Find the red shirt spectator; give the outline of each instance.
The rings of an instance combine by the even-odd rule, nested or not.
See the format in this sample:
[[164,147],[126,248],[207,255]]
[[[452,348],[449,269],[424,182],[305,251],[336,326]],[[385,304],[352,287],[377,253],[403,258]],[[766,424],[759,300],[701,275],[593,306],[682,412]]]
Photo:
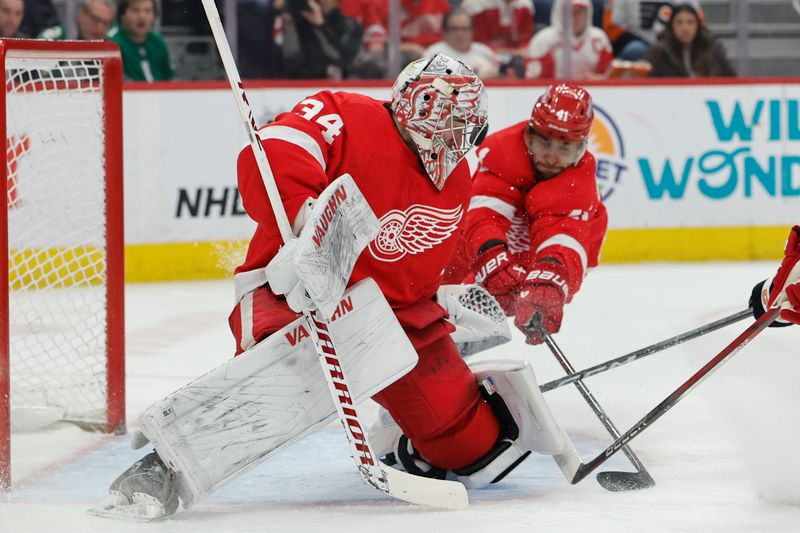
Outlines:
[[[403,0],[401,8],[401,39],[403,43],[413,43],[419,46],[419,54],[426,47],[442,39],[442,26],[444,15],[451,9],[448,0]],[[382,43],[388,34],[388,0],[341,0],[340,7],[342,13],[360,22],[365,31],[365,45]]]
[[464,0],[460,7],[472,16],[474,39],[491,47],[497,52],[504,53],[518,53],[524,51],[534,33],[534,6],[532,0]]
[[368,48],[372,45],[383,45],[387,37],[388,17],[388,4],[387,0],[340,0],[339,5],[339,9],[344,15],[357,21],[362,27],[364,31],[363,44]]

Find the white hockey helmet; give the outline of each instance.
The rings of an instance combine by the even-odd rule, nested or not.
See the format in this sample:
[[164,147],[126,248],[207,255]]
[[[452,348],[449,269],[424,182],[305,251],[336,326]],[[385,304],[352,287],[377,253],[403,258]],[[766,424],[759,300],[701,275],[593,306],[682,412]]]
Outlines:
[[473,70],[462,62],[440,53],[431,58],[422,58],[412,62],[402,71],[393,85],[391,106],[396,119],[408,132],[416,147],[428,175],[438,190],[442,189],[448,176],[471,149],[482,141],[488,126],[488,99],[483,83]]

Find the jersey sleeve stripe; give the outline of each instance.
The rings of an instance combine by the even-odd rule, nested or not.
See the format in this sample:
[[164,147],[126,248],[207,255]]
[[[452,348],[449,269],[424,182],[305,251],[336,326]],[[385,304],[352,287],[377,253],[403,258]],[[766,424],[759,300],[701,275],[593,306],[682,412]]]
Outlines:
[[587,253],[584,247],[574,237],[564,234],[556,234],[540,244],[536,251],[537,255],[542,250],[550,246],[558,245],[570,249],[577,253],[580,259],[583,273],[585,274],[588,262]]
[[322,150],[316,140],[306,133],[297,129],[286,126],[275,125],[273,126],[268,126],[258,131],[259,138],[262,140],[273,139],[281,140],[295,145],[303,149],[311,155],[319,164],[324,172],[326,169],[326,164]]
[[507,219],[511,222],[514,218],[516,211],[516,207],[508,203],[491,196],[485,196],[477,195],[472,197],[469,207],[469,210],[475,210],[481,208],[487,208],[493,210]]

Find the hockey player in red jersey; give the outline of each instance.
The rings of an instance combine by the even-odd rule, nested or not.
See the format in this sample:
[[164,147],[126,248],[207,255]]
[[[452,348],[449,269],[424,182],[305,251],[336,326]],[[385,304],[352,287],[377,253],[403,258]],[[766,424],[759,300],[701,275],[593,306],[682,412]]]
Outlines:
[[[512,372],[529,382],[518,391],[508,380],[487,381],[482,390],[449,336],[454,329],[437,297],[444,269],[452,255],[471,197],[471,173],[465,155],[481,141],[487,126],[487,100],[482,82],[468,66],[445,55],[411,62],[394,83],[391,102],[382,102],[360,94],[323,91],[308,97],[258,132],[294,234],[301,234],[312,203],[333,180],[348,172],[380,222],[380,231],[358,258],[349,279],[350,286],[368,277],[377,283],[419,358],[410,371],[372,396],[394,418],[385,435],[392,435],[376,453],[392,455],[407,472],[424,476],[455,478],[467,487],[479,487],[501,479],[533,450],[556,455],[573,449],[549,414],[540,407],[525,420],[516,418],[536,401],[543,402],[535,377],[524,365],[499,369],[498,378]],[[154,406],[139,421],[150,428],[138,443],[153,441],[157,450],[136,463],[111,484],[109,499],[94,513],[106,516],[139,506],[148,517],[168,516],[178,508],[178,494],[185,505],[194,501],[311,428],[274,420],[277,404],[259,398],[273,394],[283,399],[287,392],[274,393],[255,382],[256,397],[246,395],[248,408],[219,406],[221,401],[231,401],[228,389],[212,394],[203,377]],[[248,147],[238,157],[238,180],[244,206],[257,225],[244,263],[235,271],[237,304],[229,318],[241,360],[253,361],[250,356],[279,336],[270,335],[292,322],[313,305],[294,271],[276,266],[295,240],[283,243],[252,148]],[[223,421],[232,416],[231,425],[269,434],[270,447],[253,454],[246,435],[227,444],[214,462],[215,445],[231,428]],[[316,368],[299,378],[299,396],[320,379]],[[292,398],[293,420],[304,417],[300,398]],[[224,364],[221,373],[225,387],[236,387],[251,374],[238,374],[234,384],[227,384]],[[517,394],[521,398],[512,410],[507,407]],[[378,361],[385,353],[369,353]],[[310,411],[321,409],[317,399]],[[291,387],[291,379],[278,388]]]
[[784,259],[774,276],[757,284],[751,292],[750,305],[753,310],[754,317],[757,319],[769,309],[775,307],[780,307],[781,311],[778,318],[770,325],[776,327],[787,326],[792,323],[800,325],[800,226],[794,226],[790,232],[785,249]]
[[597,265],[601,246],[607,229],[607,215],[595,181],[596,162],[587,147],[593,116],[591,97],[584,88],[560,82],[548,87],[535,104],[529,119],[488,136],[478,152],[480,166],[473,178],[473,195],[466,217],[462,242],[448,271],[450,280],[474,279],[494,295],[509,316],[514,316],[516,325],[527,334],[528,343],[542,343],[541,335],[530,325],[534,315],[539,315],[546,332],[555,333],[560,329],[564,306],[577,292],[588,269]]
[[[324,91],[302,100],[294,109],[260,131],[289,218],[297,229],[302,223],[304,205],[339,175],[350,172],[381,224],[380,232],[356,262],[350,284],[369,276],[377,282],[421,358],[415,370],[374,397],[393,415],[418,452],[441,469],[457,469],[472,464],[493,449],[500,428],[488,405],[481,400],[475,381],[450,339],[445,310],[432,300],[441,282],[441,273],[455,246],[459,228],[470,200],[470,170],[464,156],[485,132],[487,117],[487,99],[482,83],[468,67],[457,61],[441,55],[412,63],[394,84],[391,104],[357,94]],[[281,240],[251,149],[244,149],[238,161],[239,186],[246,211],[258,224],[244,264],[237,269],[235,279],[240,303],[230,317],[240,352],[297,317],[284,299],[265,286],[260,274],[278,250]]]

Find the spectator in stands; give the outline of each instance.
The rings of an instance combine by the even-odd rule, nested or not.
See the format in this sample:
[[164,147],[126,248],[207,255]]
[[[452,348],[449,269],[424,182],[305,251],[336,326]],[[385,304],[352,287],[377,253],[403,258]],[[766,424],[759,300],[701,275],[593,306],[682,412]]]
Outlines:
[[[363,48],[354,62],[353,70],[358,78],[370,78],[385,77],[387,64],[388,10],[388,0],[340,0],[340,8],[344,14],[356,20],[364,30]],[[451,8],[448,0],[401,0],[400,40],[401,63],[406,64],[423,56],[426,47],[442,39],[442,20]]]
[[36,36],[46,28],[59,25],[60,19],[58,12],[55,7],[52,0],[29,0],[25,2],[24,13],[19,30],[20,33],[26,36]]
[[[367,79],[375,79],[387,77],[387,52],[386,48],[388,16],[388,2],[384,0],[340,0],[339,6],[342,13],[358,22],[363,29],[362,48],[354,60],[350,70],[352,77]],[[415,52],[411,58],[401,62],[405,64],[419,57],[418,45],[413,45]]]
[[690,4],[680,4],[674,7],[666,30],[662,33],[657,42],[648,48],[643,59],[653,65],[649,76],[658,77],[690,77],[735,76],[736,72],[728,59],[722,46],[706,28],[702,26],[698,12]]
[[153,30],[157,14],[157,8],[155,0],[120,0],[118,4],[118,19],[119,25],[110,32],[109,38],[120,46],[123,62],[123,72],[125,80],[155,82],[174,79],[174,71],[167,46],[162,36]]
[[473,29],[471,16],[459,7],[450,11],[443,20],[443,32],[444,40],[434,44],[426,49],[424,55],[428,58],[440,53],[462,61],[471,68],[484,80],[499,76],[500,59],[493,50],[486,45],[473,40]]
[[[104,40],[107,36],[115,18],[116,6],[114,0],[79,0],[76,16],[78,34],[77,38],[81,40]],[[66,30],[62,24],[44,29],[37,37],[41,39],[58,40],[67,39]]]
[[496,53],[503,55],[524,55],[528,44],[534,33],[534,5],[532,0],[464,0],[460,6],[472,19],[474,40],[491,47]]
[[339,10],[337,0],[285,0],[285,10],[282,20],[281,36],[283,64],[287,75],[292,78],[317,79],[343,79],[348,77],[348,69],[361,48],[363,30],[356,21],[346,16]]
[[[275,41],[274,28],[277,20],[281,14],[274,0],[237,0],[238,37],[237,62],[241,76],[245,79],[284,78],[282,62],[280,55],[280,48]],[[190,11],[195,11],[196,7],[191,7]],[[191,0],[193,6],[197,0]],[[206,26],[209,24],[204,20]]]
[[26,37],[26,35],[19,30],[23,17],[24,9],[24,4],[23,0],[0,0],[0,37]]
[[[529,43],[528,56],[525,72],[525,78],[594,79],[601,79],[606,77],[613,57],[610,44],[605,34],[601,29],[591,26],[589,22],[592,18],[592,3],[587,0],[555,0],[551,13],[551,25],[536,33]],[[570,63],[569,69],[564,60],[564,41],[571,43]],[[570,20],[565,20],[565,3],[568,1],[572,3]],[[573,34],[565,39],[565,29],[570,25]]]
[[442,40],[443,36],[442,32],[444,16],[450,11],[451,7],[448,0],[402,0],[401,7],[401,38],[407,53],[412,56],[416,53],[422,55],[426,47]]
[[[534,27],[545,27],[549,24],[551,17],[553,4],[553,0],[533,0],[534,8]],[[592,0],[593,8],[593,16],[591,20],[591,24],[597,27],[602,27],[604,6],[609,0]]]
[[[662,0],[606,0],[603,22],[603,27],[612,44],[612,49],[615,57],[629,61],[636,61],[642,58],[646,50],[666,28],[672,14],[674,5],[678,3]],[[692,5],[700,16],[701,24],[703,20],[703,13],[698,0],[683,0],[679,3],[686,3]]]

